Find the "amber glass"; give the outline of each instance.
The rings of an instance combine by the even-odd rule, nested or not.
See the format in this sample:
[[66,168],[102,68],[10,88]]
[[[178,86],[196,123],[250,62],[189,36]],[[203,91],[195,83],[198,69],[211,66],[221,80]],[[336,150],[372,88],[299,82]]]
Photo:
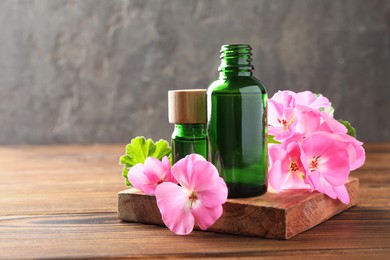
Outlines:
[[266,90],[262,83],[253,76],[253,67],[251,63],[251,49],[249,45],[224,45],[221,49],[221,64],[219,68],[219,78],[210,85],[207,91],[208,119],[209,159],[217,168],[221,176],[227,184],[230,198],[248,197],[260,195],[266,192],[267,152],[267,95]]

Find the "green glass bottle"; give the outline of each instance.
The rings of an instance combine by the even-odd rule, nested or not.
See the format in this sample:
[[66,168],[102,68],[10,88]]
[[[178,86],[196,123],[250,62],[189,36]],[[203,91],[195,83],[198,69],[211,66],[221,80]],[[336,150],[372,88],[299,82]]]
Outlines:
[[169,122],[175,124],[175,128],[172,134],[172,139],[171,141],[173,164],[191,153],[201,154],[206,160],[208,156],[207,152],[208,150],[207,134],[206,125],[207,121],[206,104],[206,89],[194,89],[192,90],[177,90],[168,92],[169,114]]
[[220,52],[221,63],[219,67],[219,78],[210,85],[207,91],[208,128],[209,148],[209,159],[217,168],[221,176],[227,184],[230,198],[248,197],[260,195],[266,192],[267,154],[267,95],[266,90],[262,83],[253,76],[254,68],[251,63],[251,46],[242,44],[235,45],[223,45]]

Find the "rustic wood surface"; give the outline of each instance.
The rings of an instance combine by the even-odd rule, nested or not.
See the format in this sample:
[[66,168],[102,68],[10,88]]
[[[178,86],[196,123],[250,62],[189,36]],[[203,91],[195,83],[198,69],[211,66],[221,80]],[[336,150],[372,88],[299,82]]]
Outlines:
[[120,173],[122,168],[117,163],[126,146],[122,145],[18,146],[0,147],[0,259],[28,259],[79,258],[87,259],[118,258],[136,258],[140,259],[163,258],[242,258],[255,259],[261,256],[272,259],[289,258],[301,259],[306,258],[328,259],[334,257],[345,259],[388,259],[390,252],[390,144],[366,145],[367,159],[365,166],[351,174],[360,179],[360,199],[358,205],[303,233],[288,240],[275,240],[207,232],[195,231],[188,236],[177,236],[164,227],[122,222],[117,219],[117,192],[124,189],[124,184]]
[[[230,199],[223,205],[224,211],[222,216],[207,230],[222,233],[253,236],[280,239],[288,239],[319,224],[337,214],[357,204],[359,197],[359,179],[351,177],[346,184],[347,189],[350,197],[350,203],[346,205],[337,200],[334,200],[323,194],[318,192],[312,192],[305,190],[297,190],[274,193],[268,192],[261,196],[237,199]],[[124,221],[149,224],[163,225],[162,219],[154,196],[147,195],[134,188],[122,191],[118,193],[118,218]]]

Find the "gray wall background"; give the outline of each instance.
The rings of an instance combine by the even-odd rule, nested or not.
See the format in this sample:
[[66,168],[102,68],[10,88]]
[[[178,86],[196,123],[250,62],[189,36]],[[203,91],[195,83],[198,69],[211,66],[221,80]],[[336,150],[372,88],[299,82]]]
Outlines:
[[127,142],[138,134],[155,139],[170,138],[173,126],[167,122],[167,93],[168,89],[205,88],[217,77],[220,45],[228,43],[250,43],[253,48],[253,60],[257,76],[265,83],[271,96],[279,89],[306,90],[322,93],[330,99],[336,109],[336,117],[347,119],[357,128],[359,139],[368,142],[390,141],[390,1],[372,0],[261,0],[257,1],[243,0],[186,0],[92,1],[26,0],[1,0],[0,8],[0,144],[94,143]]

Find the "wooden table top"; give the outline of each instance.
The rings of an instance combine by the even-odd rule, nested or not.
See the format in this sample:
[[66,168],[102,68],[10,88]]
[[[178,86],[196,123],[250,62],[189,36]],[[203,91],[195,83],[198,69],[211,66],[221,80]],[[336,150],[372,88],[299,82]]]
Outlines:
[[275,240],[196,231],[187,236],[177,236],[164,227],[122,222],[117,219],[117,193],[125,188],[121,173],[121,168],[118,164],[119,156],[124,153],[125,145],[74,145],[52,146],[0,146],[0,258],[9,259],[19,258],[24,259],[80,258],[87,259],[110,258],[146,258],[249,258],[268,257],[273,259],[286,258],[312,258],[327,259],[331,256],[337,256],[341,258],[365,259],[369,258],[389,259],[390,255],[390,144],[366,145],[367,159],[365,165],[350,175],[360,179],[361,198],[358,205],[303,233],[288,240]]

